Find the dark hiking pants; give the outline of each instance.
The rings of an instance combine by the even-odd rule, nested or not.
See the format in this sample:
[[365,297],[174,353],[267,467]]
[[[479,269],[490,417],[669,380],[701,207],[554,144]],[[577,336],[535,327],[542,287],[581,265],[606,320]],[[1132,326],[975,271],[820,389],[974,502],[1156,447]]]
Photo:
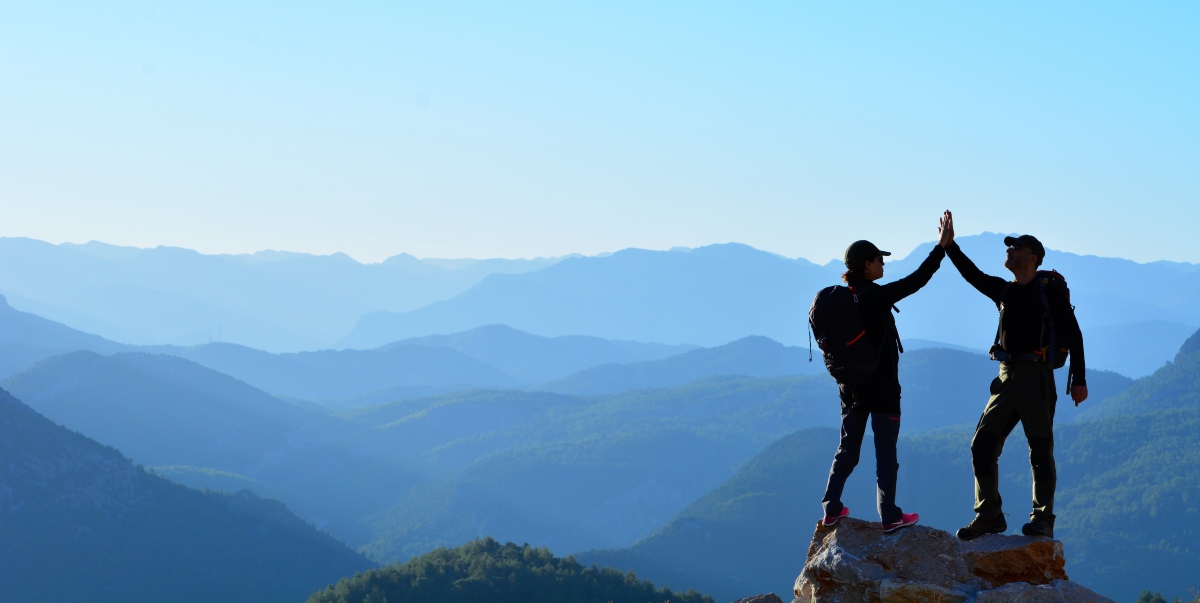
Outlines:
[[839,445],[833,461],[822,503],[826,517],[841,514],[843,507],[841,497],[847,480],[859,461],[861,445],[869,419],[871,423],[876,451],[877,485],[877,509],[883,523],[893,523],[901,520],[902,511],[895,503],[898,467],[896,447],[900,423],[900,414],[871,412],[863,408],[843,405]]
[[1054,522],[1053,499],[1056,486],[1056,470],[1053,455],[1053,419],[1057,397],[1052,369],[1045,363],[1029,363],[1013,364],[1001,363],[999,376],[991,383],[991,396],[979,421],[971,446],[972,463],[975,480],[975,513],[986,518],[993,518],[1002,514],[1002,501],[998,487],[999,476],[998,463],[1005,440],[1019,422],[1022,426],[1028,442],[1033,478],[1033,508],[1031,520],[1045,519]]

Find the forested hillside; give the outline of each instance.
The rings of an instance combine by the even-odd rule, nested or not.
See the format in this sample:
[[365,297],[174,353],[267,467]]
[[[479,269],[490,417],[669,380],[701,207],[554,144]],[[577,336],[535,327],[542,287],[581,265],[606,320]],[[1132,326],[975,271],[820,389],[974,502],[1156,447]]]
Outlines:
[[377,601],[400,601],[411,603],[595,603],[714,603],[713,599],[693,591],[675,592],[669,589],[656,589],[652,583],[606,568],[584,567],[572,558],[555,558],[549,549],[509,543],[502,545],[488,538],[470,542],[452,549],[438,549],[401,564],[369,571],[341,581],[311,596],[307,603],[369,603]]
[[364,515],[390,503],[415,481],[411,464],[386,450],[390,444],[375,437],[369,430],[313,410],[286,403],[235,379],[177,357],[129,353],[103,356],[89,352],[78,352],[52,358],[3,382],[3,386],[50,419],[105,444],[116,447],[140,465],[171,466],[167,473],[192,486],[226,484],[228,476],[215,483],[213,470],[264,483],[265,488],[251,487],[261,494],[282,497],[297,513],[355,546],[370,539],[360,520]]
[[2,600],[14,603],[160,603],[164,601],[207,603],[214,601],[257,603],[293,602],[341,576],[369,568],[372,564],[327,534],[301,521],[280,502],[260,499],[250,492],[231,494],[191,490],[144,471],[124,458],[120,452],[52,423],[0,389],[0,565],[3,569]]

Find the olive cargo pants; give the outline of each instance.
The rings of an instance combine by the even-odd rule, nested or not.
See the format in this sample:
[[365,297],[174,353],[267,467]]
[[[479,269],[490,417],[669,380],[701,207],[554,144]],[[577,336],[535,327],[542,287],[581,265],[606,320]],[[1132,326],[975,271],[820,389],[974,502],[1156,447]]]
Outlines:
[[1044,363],[1029,362],[1013,364],[1001,363],[999,376],[991,383],[991,396],[978,423],[971,446],[972,464],[975,482],[975,511],[980,517],[993,518],[1002,514],[1002,501],[999,491],[998,461],[1003,449],[1004,441],[1019,422],[1022,426],[1028,442],[1033,478],[1033,503],[1032,520],[1043,519],[1054,522],[1053,501],[1056,485],[1056,470],[1053,455],[1053,420],[1057,398],[1052,367]]

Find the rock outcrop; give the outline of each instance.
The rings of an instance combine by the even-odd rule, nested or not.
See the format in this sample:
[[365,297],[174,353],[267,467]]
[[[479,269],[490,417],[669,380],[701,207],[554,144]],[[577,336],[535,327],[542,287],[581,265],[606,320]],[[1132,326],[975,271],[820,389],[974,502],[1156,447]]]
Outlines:
[[818,524],[808,551],[805,568],[796,581],[794,589],[797,603],[1109,603],[1108,599],[1067,579],[1062,543],[1051,539],[1019,536],[989,535],[965,543],[947,532],[917,525],[885,535],[879,523],[846,518],[830,529]]
[[762,594],[751,597],[740,599],[732,603],[783,603],[779,597],[773,593]]

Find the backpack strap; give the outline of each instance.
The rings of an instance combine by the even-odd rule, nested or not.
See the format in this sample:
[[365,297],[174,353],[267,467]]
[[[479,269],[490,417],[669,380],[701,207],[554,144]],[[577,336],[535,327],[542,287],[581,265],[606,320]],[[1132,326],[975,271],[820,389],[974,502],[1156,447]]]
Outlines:
[[992,360],[1004,362],[1002,361],[1013,360],[1012,356],[1003,351],[1000,345],[1005,308],[1003,300],[1005,295],[1012,283],[1008,281],[1002,291],[999,305],[999,315],[996,333],[993,345],[989,351],[989,355]]

